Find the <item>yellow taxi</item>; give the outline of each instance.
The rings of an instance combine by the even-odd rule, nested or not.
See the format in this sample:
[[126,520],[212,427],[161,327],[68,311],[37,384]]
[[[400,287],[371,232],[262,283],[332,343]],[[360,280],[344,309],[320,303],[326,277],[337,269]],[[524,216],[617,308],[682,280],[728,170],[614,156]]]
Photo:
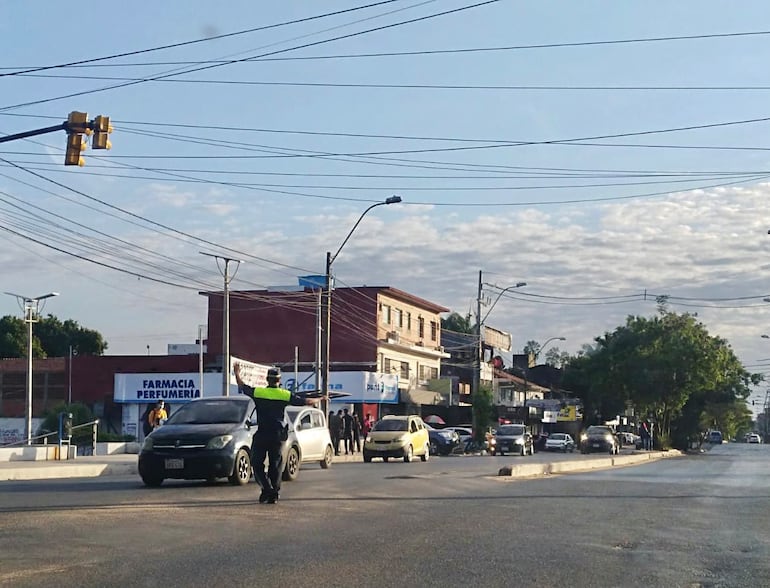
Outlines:
[[378,457],[387,462],[390,457],[403,458],[404,462],[411,462],[414,456],[419,456],[423,462],[429,460],[430,450],[429,433],[421,417],[414,415],[399,416],[389,415],[376,422],[364,441],[363,458],[366,463],[371,462],[372,458]]

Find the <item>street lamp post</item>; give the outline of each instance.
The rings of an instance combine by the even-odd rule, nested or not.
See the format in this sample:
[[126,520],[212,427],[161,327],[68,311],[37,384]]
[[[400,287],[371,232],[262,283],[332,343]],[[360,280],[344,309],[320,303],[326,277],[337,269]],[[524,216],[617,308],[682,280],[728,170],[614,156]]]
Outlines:
[[323,298],[321,323],[324,330],[324,343],[321,347],[321,359],[318,363],[322,366],[321,371],[321,384],[323,393],[324,413],[328,413],[329,403],[330,348],[331,306],[332,276],[332,265],[366,214],[371,210],[379,206],[394,204],[402,201],[400,196],[394,195],[381,202],[373,204],[364,210],[337,250],[333,255],[327,251],[326,256],[325,278]]
[[39,318],[40,302],[51,297],[58,296],[58,293],[53,292],[37,297],[29,297],[7,292],[5,294],[16,297],[24,311],[24,321],[28,324],[27,359],[27,387],[26,410],[26,421],[25,430],[27,445],[31,445],[32,441],[32,410],[33,398],[32,394],[33,388],[33,364],[32,359],[33,323],[38,322]]
[[482,341],[482,325],[504,293],[513,289],[519,288],[527,285],[526,282],[520,282],[502,289],[498,294],[494,301],[482,319],[481,314],[482,293],[483,285],[483,277],[481,269],[479,273],[476,320],[475,337],[476,348],[474,362],[474,371],[472,383],[472,398],[480,390],[480,375],[483,350]]
[[[501,290],[482,319],[481,312],[483,281],[483,273],[481,269],[479,272],[476,316],[475,337],[475,348],[473,364],[473,377],[471,385],[472,402],[476,402],[480,390],[481,370],[481,365],[483,352],[482,337],[482,325],[504,293],[510,290],[526,286],[526,282],[518,282]],[[472,428],[476,436],[478,429],[478,424],[476,421],[476,411],[472,410]]]

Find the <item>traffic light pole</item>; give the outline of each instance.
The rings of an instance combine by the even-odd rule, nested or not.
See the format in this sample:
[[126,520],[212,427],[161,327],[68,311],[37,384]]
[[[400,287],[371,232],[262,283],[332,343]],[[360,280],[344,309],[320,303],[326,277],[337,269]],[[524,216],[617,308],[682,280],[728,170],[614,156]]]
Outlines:
[[24,139],[26,138],[63,130],[67,130],[68,126],[67,122],[60,123],[62,124],[37,129],[0,137],[0,143],[3,143],[15,140]]

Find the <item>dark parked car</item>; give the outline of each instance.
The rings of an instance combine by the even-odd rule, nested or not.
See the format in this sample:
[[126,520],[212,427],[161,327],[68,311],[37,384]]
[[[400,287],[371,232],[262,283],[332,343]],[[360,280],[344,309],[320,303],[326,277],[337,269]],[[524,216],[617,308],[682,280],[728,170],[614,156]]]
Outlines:
[[494,443],[490,448],[490,452],[494,455],[498,454],[503,455],[506,453],[516,453],[523,456],[528,454],[533,456],[535,451],[533,436],[526,430],[526,426],[522,424],[507,424],[499,426],[494,434]]
[[435,429],[425,422],[424,426],[428,430],[430,447],[430,453],[433,455],[448,455],[454,451],[459,445],[460,439],[458,432],[454,430]]
[[608,452],[612,455],[618,454],[619,450],[619,444],[614,431],[611,426],[597,425],[592,425],[581,435],[580,444],[580,449],[581,453],[586,454],[592,452]]
[[248,484],[252,474],[250,452],[252,436],[256,429],[248,418],[254,404],[246,397],[197,398],[182,406],[162,425],[145,438],[139,456],[138,469],[143,482],[149,486],[159,486],[166,479],[200,479],[213,480],[226,477],[234,485]]
[[[232,484],[239,485],[247,484],[252,476],[250,449],[253,435],[256,430],[256,412],[251,400],[244,396],[196,399],[184,405],[161,426],[146,438],[139,455],[139,472],[146,486],[158,486],[166,479],[199,479],[214,480],[227,477]],[[284,459],[285,466],[282,476],[283,480],[296,480],[302,463],[319,463],[322,468],[330,467],[333,457],[332,445],[324,413],[318,408],[306,407],[288,407],[286,411],[289,432]]]

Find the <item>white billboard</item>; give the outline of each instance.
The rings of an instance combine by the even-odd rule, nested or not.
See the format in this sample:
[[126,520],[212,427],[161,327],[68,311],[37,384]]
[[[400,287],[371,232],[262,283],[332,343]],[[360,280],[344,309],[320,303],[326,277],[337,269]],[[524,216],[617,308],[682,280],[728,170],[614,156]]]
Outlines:
[[[398,387],[398,376],[393,374],[385,374],[374,372],[329,372],[329,392],[343,392],[350,395],[344,398],[344,403],[387,403],[394,404],[399,402]],[[298,372],[297,377],[299,391],[308,391],[315,390],[315,372]],[[295,381],[293,372],[285,372],[282,379],[282,385],[288,389],[294,389]]]

